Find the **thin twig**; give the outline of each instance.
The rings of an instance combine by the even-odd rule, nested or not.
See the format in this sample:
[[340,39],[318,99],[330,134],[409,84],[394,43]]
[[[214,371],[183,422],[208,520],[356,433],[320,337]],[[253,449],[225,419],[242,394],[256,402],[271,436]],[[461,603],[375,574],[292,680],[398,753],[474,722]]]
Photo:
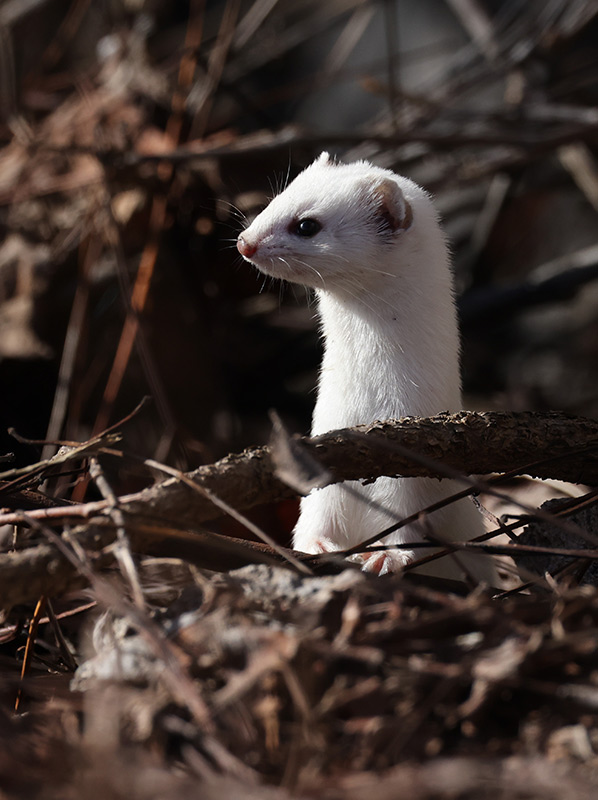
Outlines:
[[220,509],[232,517],[260,539],[300,572],[306,575],[313,575],[313,570],[290,554],[289,550],[282,547],[259,527],[229,504],[222,500],[213,492],[189,478],[185,473],[162,464],[152,459],[145,459],[144,463],[149,467],[160,471],[173,477],[182,482],[192,490],[205,496]]
[[129,583],[135,605],[140,609],[144,609],[144,600],[139,578],[132,555],[129,539],[127,535],[124,515],[119,505],[119,501],[109,484],[96,457],[90,458],[89,473],[107,503],[106,510],[114,521],[117,537],[117,541],[114,547],[114,552],[123,574]]

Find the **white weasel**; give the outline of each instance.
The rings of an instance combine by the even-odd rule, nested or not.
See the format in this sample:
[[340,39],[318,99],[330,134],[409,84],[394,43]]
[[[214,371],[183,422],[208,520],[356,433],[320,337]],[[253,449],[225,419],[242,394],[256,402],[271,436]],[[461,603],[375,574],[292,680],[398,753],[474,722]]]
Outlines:
[[[312,426],[313,435],[340,428],[411,415],[427,416],[461,409],[459,341],[448,251],[433,203],[427,193],[410,180],[364,161],[348,164],[337,163],[324,152],[258,215],[238,239],[238,251],[263,273],[316,289],[324,343],[324,353]],[[380,478],[370,486],[350,483],[366,500],[372,499],[389,511],[388,515],[335,485],[313,492],[302,500],[300,517],[294,531],[294,548],[310,553],[350,548],[401,519],[463,488],[449,480]],[[384,544],[422,541],[430,530],[442,540],[467,540],[483,532],[481,517],[468,497],[386,537]],[[462,564],[475,578],[496,584],[494,566],[487,556],[461,555],[433,561],[426,572],[447,577],[463,577]],[[392,571],[428,551],[404,550],[363,556],[364,568],[380,573]]]

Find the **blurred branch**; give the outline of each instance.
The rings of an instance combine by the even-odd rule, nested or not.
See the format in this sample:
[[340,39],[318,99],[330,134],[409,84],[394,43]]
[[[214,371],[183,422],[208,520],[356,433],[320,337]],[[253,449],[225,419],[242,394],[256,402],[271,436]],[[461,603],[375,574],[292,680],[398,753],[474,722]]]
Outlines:
[[459,302],[460,319],[464,328],[481,323],[485,325],[497,318],[507,319],[532,306],[554,303],[562,303],[574,296],[587,283],[598,280],[598,245],[593,245],[538,267],[527,280],[520,283],[503,286],[491,286],[473,290],[463,295]]
[[[280,150],[287,150],[289,146],[317,148],[331,145],[351,146],[368,141],[387,148],[417,142],[441,149],[478,146],[494,146],[504,148],[512,147],[519,157],[528,150],[529,157],[537,158],[547,150],[552,150],[561,145],[577,141],[593,142],[598,139],[598,112],[587,117],[581,109],[578,116],[573,108],[567,125],[557,114],[549,120],[539,115],[536,120],[528,110],[515,122],[493,118],[467,119],[446,119],[432,126],[414,127],[391,134],[381,134],[375,131],[311,133],[296,126],[290,126],[275,132],[263,131],[233,138],[225,132],[221,137],[221,142],[198,140],[172,150],[153,154],[111,151],[93,153],[107,163],[134,166],[138,164],[155,162],[184,163],[197,159],[236,157],[240,154],[255,155]],[[526,129],[526,121],[530,123]]]
[[219,33],[209,55],[207,72],[201,88],[200,97],[196,102],[191,127],[191,138],[203,137],[207,125],[217,89],[224,69],[236,29],[236,24],[241,6],[240,0],[228,0],[223,13]]
[[0,24],[7,25],[11,25],[21,20],[30,13],[39,7],[47,4],[49,0],[7,0],[0,8]]
[[498,48],[495,40],[492,22],[483,7],[475,0],[447,0],[447,2],[482,54],[491,63],[498,58]]
[[94,264],[101,254],[101,243],[98,236],[91,234],[79,245],[79,273],[63,347],[54,399],[46,435],[48,442],[42,452],[42,459],[50,458],[56,450],[55,440],[60,438],[66,417],[74,372],[88,309],[90,288],[90,274]]
[[580,189],[594,209],[598,212],[598,168],[596,160],[587,146],[581,142],[560,147],[558,154],[560,161],[569,172]]

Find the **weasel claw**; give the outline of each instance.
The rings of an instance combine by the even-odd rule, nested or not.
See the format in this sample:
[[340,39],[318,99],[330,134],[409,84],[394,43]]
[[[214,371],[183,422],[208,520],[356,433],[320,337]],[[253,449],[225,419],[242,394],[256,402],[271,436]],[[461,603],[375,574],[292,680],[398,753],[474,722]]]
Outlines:
[[386,554],[382,553],[377,553],[362,559],[363,563],[362,569],[367,572],[370,572],[381,576],[395,572],[396,566],[393,558]]

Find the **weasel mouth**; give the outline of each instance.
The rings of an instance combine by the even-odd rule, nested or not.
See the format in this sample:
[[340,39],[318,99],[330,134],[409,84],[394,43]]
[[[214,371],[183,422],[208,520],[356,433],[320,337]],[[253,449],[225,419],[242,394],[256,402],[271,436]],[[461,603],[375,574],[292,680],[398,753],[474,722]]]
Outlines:
[[325,283],[323,277],[317,270],[302,262],[298,263],[293,259],[280,255],[262,252],[261,248],[250,258],[244,257],[263,274],[273,278],[317,289],[325,288]]
[[294,277],[293,272],[281,265],[277,265],[271,262],[266,264],[254,262],[253,263],[260,271],[269,276],[278,279],[293,282],[296,278]]

